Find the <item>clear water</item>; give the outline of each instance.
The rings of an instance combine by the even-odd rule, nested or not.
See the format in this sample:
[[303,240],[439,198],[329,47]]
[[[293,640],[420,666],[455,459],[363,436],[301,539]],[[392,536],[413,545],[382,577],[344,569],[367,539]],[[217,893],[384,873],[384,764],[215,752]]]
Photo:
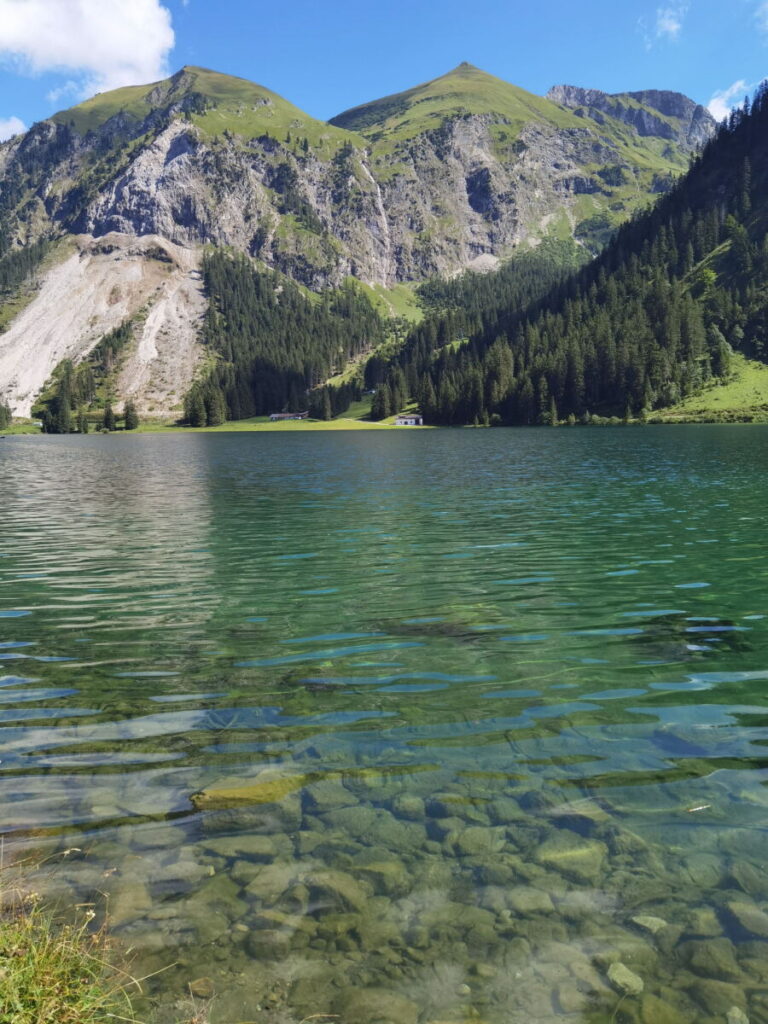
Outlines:
[[0,443],[0,823],[6,844],[51,856],[44,884],[66,904],[94,898],[118,937],[135,950],[134,974],[169,968],[146,983],[146,1015],[169,1021],[192,980],[207,976],[214,985],[213,1022],[289,1022],[326,1013],[347,1024],[576,1021],[723,1022],[734,1006],[755,1022],[768,1021],[768,560],[768,430],[759,426],[632,429],[102,437],[8,438]]

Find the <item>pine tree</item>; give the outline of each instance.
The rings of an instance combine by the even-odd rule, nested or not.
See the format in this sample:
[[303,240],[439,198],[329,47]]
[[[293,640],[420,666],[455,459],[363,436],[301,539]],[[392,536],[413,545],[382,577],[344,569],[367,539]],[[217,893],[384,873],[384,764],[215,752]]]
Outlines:
[[82,409],[78,415],[78,433],[83,434],[89,434],[89,422],[85,413]]
[[139,418],[135,404],[131,399],[125,402],[124,411],[124,428],[126,431],[138,429],[139,424]]
[[104,409],[102,425],[102,429],[106,431],[114,431],[116,427],[116,420],[114,412],[110,403],[107,402]]

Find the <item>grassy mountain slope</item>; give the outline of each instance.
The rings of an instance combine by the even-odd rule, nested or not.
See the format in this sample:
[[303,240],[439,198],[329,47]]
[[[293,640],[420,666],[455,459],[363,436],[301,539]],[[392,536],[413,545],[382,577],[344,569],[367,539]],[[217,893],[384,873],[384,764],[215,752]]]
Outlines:
[[143,86],[127,87],[100,94],[75,107],[54,116],[53,122],[68,125],[80,135],[103,128],[111,119],[118,117],[139,127],[158,112],[184,112],[205,136],[212,137],[227,131],[247,141],[266,135],[283,138],[289,131],[313,145],[342,145],[349,140],[364,144],[362,139],[350,139],[349,133],[310,116],[277,94],[253,82],[200,67],[186,66],[169,79]]
[[493,76],[467,63],[463,63],[445,75],[405,91],[364,104],[339,114],[329,121],[332,125],[358,132],[375,141],[385,137],[391,142],[408,139],[436,127],[448,117],[468,114],[481,115],[486,114],[506,120],[513,130],[533,120],[546,122],[562,128],[577,127],[579,122],[571,113],[551,102]]

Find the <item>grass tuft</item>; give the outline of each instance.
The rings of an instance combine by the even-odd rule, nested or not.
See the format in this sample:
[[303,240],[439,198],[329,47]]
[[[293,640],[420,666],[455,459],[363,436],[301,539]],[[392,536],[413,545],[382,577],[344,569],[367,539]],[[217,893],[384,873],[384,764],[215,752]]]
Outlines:
[[0,879],[0,1024],[104,1024],[108,1021],[134,1020],[126,983],[139,984],[111,963],[111,950],[105,929],[92,930],[92,922],[96,914],[92,906],[74,907],[74,920],[59,923],[43,906],[39,894],[26,889],[18,879],[9,882],[6,869]]

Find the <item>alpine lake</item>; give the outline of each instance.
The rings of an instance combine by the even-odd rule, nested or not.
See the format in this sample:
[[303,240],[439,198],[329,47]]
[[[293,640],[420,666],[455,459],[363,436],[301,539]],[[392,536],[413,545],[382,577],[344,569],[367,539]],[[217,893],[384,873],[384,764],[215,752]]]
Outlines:
[[144,1021],[174,1021],[193,995],[215,1024],[459,1024],[766,1024],[768,1010],[768,428],[756,426],[668,427],[55,437],[9,437],[0,442],[0,828],[7,853],[32,858],[35,884],[62,909],[90,902],[145,983],[138,1007]]

